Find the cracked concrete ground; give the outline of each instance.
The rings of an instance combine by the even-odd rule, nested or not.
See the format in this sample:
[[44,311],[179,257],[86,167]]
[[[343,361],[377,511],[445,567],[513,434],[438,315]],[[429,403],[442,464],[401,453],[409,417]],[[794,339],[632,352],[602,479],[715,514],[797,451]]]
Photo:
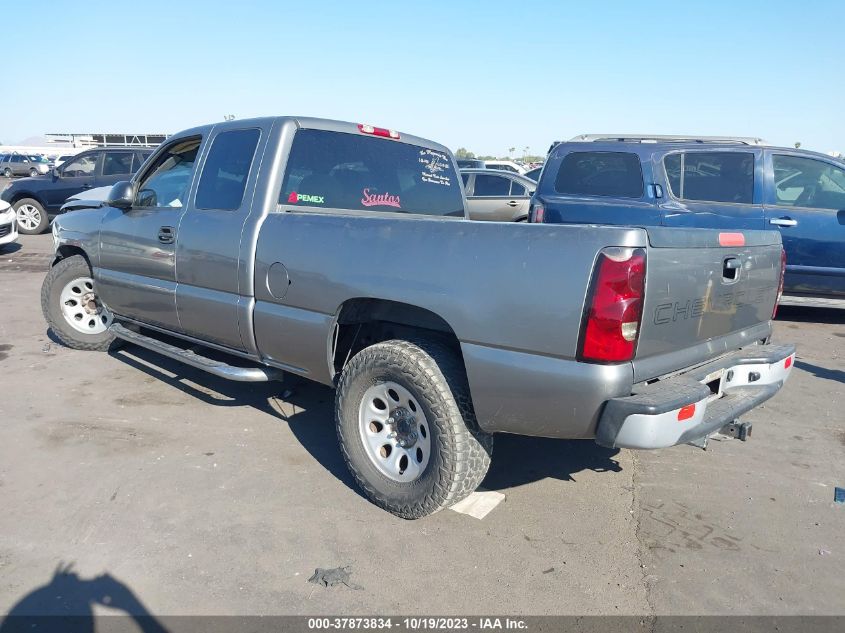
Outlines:
[[[845,506],[833,504],[833,486],[845,484],[845,423],[842,416],[845,330],[837,313],[789,310],[776,325],[777,338],[801,344],[793,380],[785,392],[747,418],[756,424],[751,442],[714,442],[706,452],[688,446],[650,453],[605,450],[591,443],[498,436],[494,465],[483,486],[505,493],[506,499],[482,521],[449,510],[416,522],[401,521],[372,506],[356,492],[335,445],[331,390],[301,381],[287,385],[241,385],[218,380],[135,348],[109,355],[72,351],[50,340],[40,313],[38,294],[50,247],[50,235],[21,238],[22,249],[0,253],[0,291],[5,299],[0,325],[0,501],[0,614],[40,587],[70,610],[97,599],[104,587],[119,583],[156,614],[359,614],[374,613],[462,614],[845,613],[844,540]],[[350,566],[352,581],[364,589],[322,588],[306,582],[316,568]]]

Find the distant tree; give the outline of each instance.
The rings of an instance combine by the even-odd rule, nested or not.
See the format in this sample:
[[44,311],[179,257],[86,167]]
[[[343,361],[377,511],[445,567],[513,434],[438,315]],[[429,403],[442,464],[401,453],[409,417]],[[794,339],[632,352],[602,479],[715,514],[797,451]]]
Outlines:
[[515,152],[516,148],[514,147],[510,147],[508,150],[508,157],[506,158],[510,158],[513,153]]
[[473,152],[469,151],[465,148],[462,147],[457,149],[455,156],[460,159],[474,159],[475,155]]
[[801,147],[801,142],[795,142],[794,145],[795,148],[797,149]]
[[486,155],[476,157],[480,160],[497,160],[496,156]]

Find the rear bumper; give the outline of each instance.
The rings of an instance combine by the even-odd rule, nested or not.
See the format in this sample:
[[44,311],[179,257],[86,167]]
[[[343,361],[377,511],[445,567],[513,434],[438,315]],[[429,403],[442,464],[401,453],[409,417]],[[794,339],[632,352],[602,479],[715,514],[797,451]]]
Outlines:
[[[606,447],[646,449],[666,447],[698,440],[712,434],[771,397],[783,386],[791,371],[794,360],[795,349],[793,345],[764,345],[737,351],[683,374],[636,389],[632,396],[609,399],[599,420],[596,432],[596,442]],[[714,384],[719,380],[721,397],[717,396],[705,382],[705,378]]]

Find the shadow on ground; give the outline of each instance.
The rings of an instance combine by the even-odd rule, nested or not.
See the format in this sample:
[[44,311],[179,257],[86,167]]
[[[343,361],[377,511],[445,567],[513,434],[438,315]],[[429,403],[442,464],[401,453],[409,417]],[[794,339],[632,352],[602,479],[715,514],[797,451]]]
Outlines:
[[801,306],[782,305],[778,307],[776,321],[781,322],[836,324],[845,324],[845,309],[841,309]]
[[[247,405],[288,424],[297,439],[313,458],[349,488],[361,495],[339,452],[334,425],[334,392],[330,387],[287,375],[284,383],[241,383],[225,380],[136,346],[127,346],[124,351],[110,352],[112,357],[165,383],[209,405],[228,407]],[[507,489],[548,478],[574,482],[574,474],[586,470],[597,472],[619,472],[622,468],[613,457],[619,451],[600,447],[590,440],[558,440],[497,434],[492,465],[483,485],[487,489]],[[286,411],[294,410],[287,414],[282,411],[282,402],[287,403]],[[195,388],[191,383],[201,385],[204,389]],[[282,401],[281,394],[290,391]]]
[[145,606],[129,587],[108,573],[89,579],[83,579],[72,570],[72,565],[65,566],[60,564],[48,583],[31,591],[13,605],[6,617],[0,624],[0,633],[12,633],[38,631],[61,631],[65,633],[93,633],[96,629],[94,615],[94,605],[104,606],[130,616],[144,633],[166,633],[166,629],[150,613]]
[[574,475],[582,471],[605,472],[621,472],[622,468],[613,457],[619,453],[618,449],[610,449],[599,446],[591,440],[566,440],[539,438],[502,434],[496,436],[493,461],[489,472],[481,486],[486,489],[503,490],[549,478],[565,481],[576,481]]
[[796,368],[810,373],[819,378],[833,381],[845,384],[845,371],[826,368],[800,360],[796,360],[794,364]]

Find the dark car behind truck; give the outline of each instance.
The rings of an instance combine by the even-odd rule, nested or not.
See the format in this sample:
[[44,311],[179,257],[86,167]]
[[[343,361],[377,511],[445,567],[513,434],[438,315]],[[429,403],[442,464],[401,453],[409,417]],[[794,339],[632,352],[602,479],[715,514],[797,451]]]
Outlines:
[[270,380],[287,372],[336,387],[336,426],[340,449],[359,485],[375,503],[402,517],[417,518],[448,506],[470,494],[483,479],[491,457],[494,432],[595,440],[609,446],[655,448],[686,442],[701,443],[718,430],[729,432],[739,416],[775,394],[789,374],[795,348],[771,343],[771,320],[782,276],[780,235],[770,231],[724,233],[709,230],[516,224],[467,221],[461,180],[450,152],[438,143],[376,127],[306,118],[282,117],[220,123],[177,133],[161,146],[131,181],[115,184],[106,206],[60,216],[53,225],[56,258],[42,288],[42,311],[60,340],[78,349],[105,350],[120,338],[222,377],[245,381]]
[[784,301],[845,306],[845,163],[830,156],[804,150],[767,146],[761,139],[642,137],[619,135],[585,135],[572,142],[558,144],[551,153],[535,195],[530,221],[550,223],[590,223],[616,225],[714,228],[724,230],[769,229],[781,232],[787,260]]
[[69,197],[88,189],[110,185],[130,177],[151,153],[152,149],[124,148],[100,148],[80,152],[46,175],[20,179],[9,183],[0,195],[0,199],[10,203],[15,210],[19,231],[24,234],[37,234],[46,231],[50,221],[61,213],[61,207]]

